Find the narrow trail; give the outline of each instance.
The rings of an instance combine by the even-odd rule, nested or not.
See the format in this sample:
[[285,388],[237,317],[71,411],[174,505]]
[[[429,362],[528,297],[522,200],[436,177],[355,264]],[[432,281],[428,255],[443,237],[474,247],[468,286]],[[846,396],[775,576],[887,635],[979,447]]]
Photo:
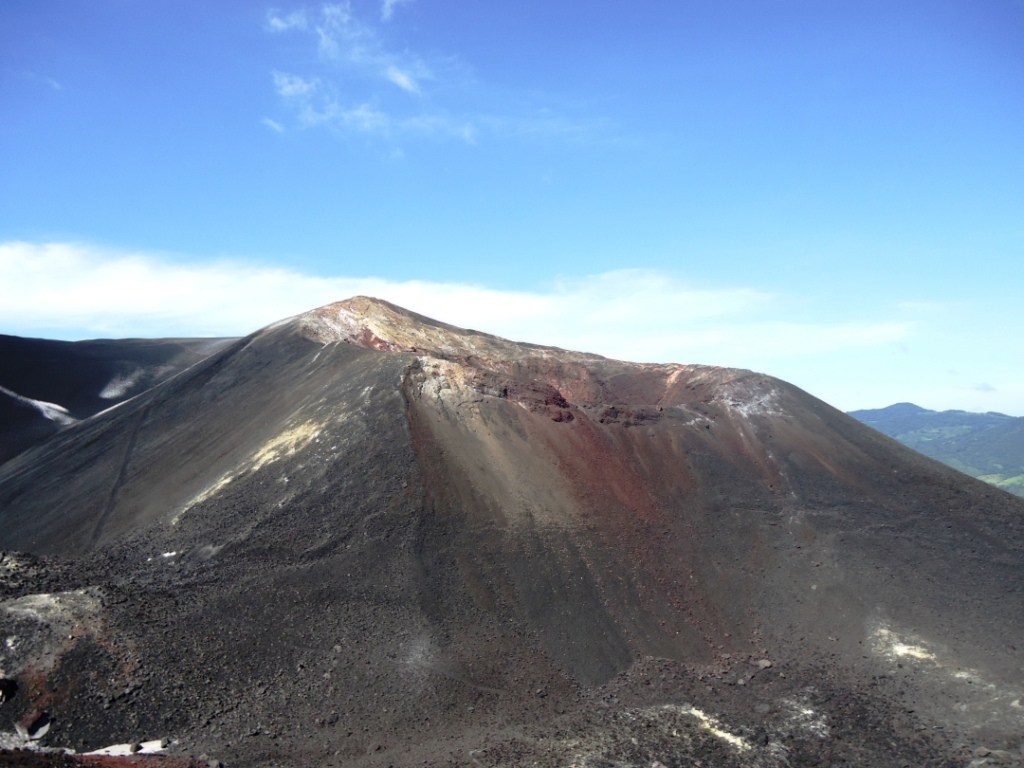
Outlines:
[[140,430],[148,414],[148,406],[141,409],[136,419],[126,444],[117,475],[111,487],[106,504],[103,511],[98,518],[90,538],[88,550],[94,549],[102,534],[108,519],[116,504],[119,492],[124,483],[127,473],[128,466],[135,447]]

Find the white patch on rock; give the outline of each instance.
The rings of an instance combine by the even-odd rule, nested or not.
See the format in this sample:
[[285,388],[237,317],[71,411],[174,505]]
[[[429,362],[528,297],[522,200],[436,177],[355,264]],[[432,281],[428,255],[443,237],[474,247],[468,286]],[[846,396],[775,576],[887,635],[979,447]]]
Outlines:
[[113,745],[86,753],[84,755],[109,756],[129,756],[137,754],[155,754],[165,751],[167,743],[164,739]]
[[785,708],[787,725],[793,728],[802,730],[818,738],[824,739],[829,737],[830,731],[824,715],[815,710],[801,698],[787,698],[780,700],[780,704]]
[[247,468],[251,471],[257,471],[267,465],[283,458],[293,456],[305,447],[319,435],[323,425],[310,421],[298,425],[272,438],[254,453]]
[[28,668],[49,669],[66,646],[68,639],[77,632],[95,633],[100,623],[101,604],[97,590],[88,588],[60,593],[39,593],[0,601],[0,634],[4,639],[0,651],[0,668],[5,676],[16,676]]
[[679,708],[680,711],[696,718],[702,728],[740,752],[745,752],[751,750],[751,745],[747,740],[724,729],[718,719],[693,706]]
[[275,462],[295,455],[317,440],[326,424],[314,421],[306,421],[290,428],[266,441],[260,448],[255,451],[234,470],[223,475],[184,505],[171,520],[171,525],[177,525],[185,513],[195,506],[218,493],[230,483],[247,473],[256,472]]
[[122,397],[127,391],[137,384],[140,379],[146,371],[140,367],[126,374],[115,375],[105,386],[98,395],[102,399],[114,399]]
[[304,314],[299,317],[301,330],[311,338],[325,344],[348,341],[354,341],[363,327],[356,315],[344,308],[334,307],[332,312],[315,310]]
[[875,653],[891,663],[911,666],[924,680],[929,680],[953,702],[957,719],[966,726],[986,726],[1001,721],[1020,724],[1020,717],[1014,702],[1019,701],[1024,693],[1020,687],[993,683],[979,671],[957,663],[947,651],[918,637],[906,633],[898,634],[885,623],[879,623],[871,633],[872,648]]
[[921,661],[928,661],[938,663],[935,654],[931,651],[920,641],[910,642],[908,637],[898,637],[892,630],[885,626],[878,626],[873,633],[873,639],[875,652],[887,658],[892,659],[910,658]]
[[18,394],[4,387],[0,386],[0,391],[19,402],[34,408],[43,416],[49,420],[64,426],[77,423],[76,419],[71,417],[67,409],[61,405],[33,399]]
[[781,394],[774,386],[765,387],[759,386],[760,382],[750,383],[740,379],[721,386],[715,397],[716,401],[722,403],[732,412],[746,419],[755,416],[777,416],[783,413],[780,402]]
[[57,627],[71,626],[99,610],[100,604],[96,596],[84,589],[60,593],[42,593],[27,595],[0,603],[0,610],[11,616],[31,619],[35,621]]

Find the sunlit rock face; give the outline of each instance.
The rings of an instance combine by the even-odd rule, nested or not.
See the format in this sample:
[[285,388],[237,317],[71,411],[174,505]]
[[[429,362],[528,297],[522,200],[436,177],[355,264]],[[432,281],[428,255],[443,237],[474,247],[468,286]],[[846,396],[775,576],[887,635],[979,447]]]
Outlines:
[[[110,744],[168,737],[181,753],[215,755],[229,764],[462,765],[678,765],[700,760],[713,765],[956,764],[965,749],[1016,750],[1020,723],[1024,503],[910,452],[791,385],[755,372],[696,365],[643,365],[511,341],[438,323],[378,300],[360,297],[313,310],[240,339],[114,410],[76,423],[0,467],[0,548],[35,554],[3,572],[2,610],[23,612],[10,636],[58,637],[0,712],[0,732],[47,711],[52,725],[39,742],[91,750]],[[26,624],[24,605],[65,604],[74,593],[89,596],[88,612],[65,612],[55,635],[44,612]],[[27,677],[16,639],[0,675]]]

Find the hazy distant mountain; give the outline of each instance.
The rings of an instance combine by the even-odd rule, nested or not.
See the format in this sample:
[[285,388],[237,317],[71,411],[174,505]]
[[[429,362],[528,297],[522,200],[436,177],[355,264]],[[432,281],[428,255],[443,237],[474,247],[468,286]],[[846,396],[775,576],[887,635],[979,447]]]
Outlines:
[[961,471],[1024,497],[1024,417],[1015,417],[993,412],[979,413],[956,410],[936,411],[925,409],[911,403],[899,403],[885,408],[851,411],[850,415],[881,432],[922,453],[945,463]]
[[438,323],[381,301],[356,297],[253,332],[111,410],[74,422],[0,466],[0,746],[30,742],[83,750],[168,737],[177,755],[206,756],[234,766],[450,766],[806,768],[813,766],[965,766],[975,752],[1020,768],[1021,639],[1024,635],[1024,502],[900,445],[787,382],[749,371],[697,365],[644,365],[511,341]]

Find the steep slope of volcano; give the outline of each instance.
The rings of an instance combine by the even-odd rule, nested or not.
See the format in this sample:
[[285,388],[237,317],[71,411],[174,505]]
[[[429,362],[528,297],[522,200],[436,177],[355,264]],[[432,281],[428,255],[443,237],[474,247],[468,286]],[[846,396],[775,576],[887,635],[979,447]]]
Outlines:
[[0,335],[0,463],[71,424],[115,405],[176,374],[224,346],[229,339],[100,340],[69,342]]
[[1024,502],[914,454],[785,382],[752,372],[690,365],[641,365],[509,341],[437,323],[377,300],[358,298],[312,311],[242,339],[117,409],[73,426],[0,467],[0,548],[34,555],[8,555],[0,572],[9,641],[0,651],[0,666],[18,690],[0,709],[0,731],[50,718],[43,742],[84,748],[133,739],[170,737],[184,753],[209,753],[236,765],[690,765],[960,765],[979,747],[1018,761],[1021,726],[1024,545]]

